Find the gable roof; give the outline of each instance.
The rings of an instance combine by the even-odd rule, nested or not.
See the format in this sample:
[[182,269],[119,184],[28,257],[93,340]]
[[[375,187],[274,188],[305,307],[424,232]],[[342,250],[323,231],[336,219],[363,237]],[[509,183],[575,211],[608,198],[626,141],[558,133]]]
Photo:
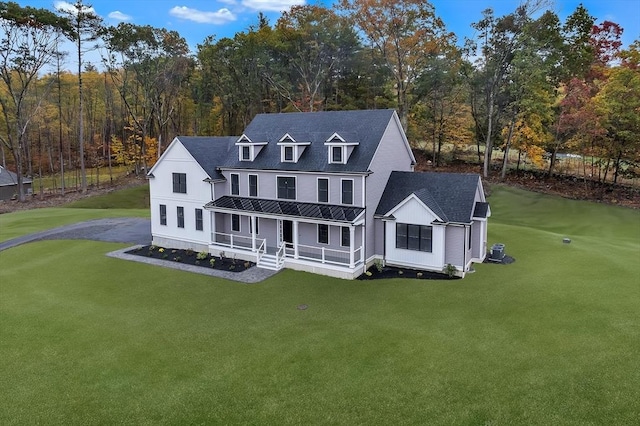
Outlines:
[[[17,178],[17,174],[8,170],[1,166],[0,167],[0,186],[8,186],[17,185],[18,181]],[[26,184],[32,183],[31,179],[23,177],[23,183]]]
[[234,136],[230,137],[210,137],[188,136],[179,136],[178,139],[182,144],[212,179],[224,179],[223,175],[216,169],[224,164],[229,156],[239,157],[234,145],[238,138]]
[[[363,110],[359,111],[333,111],[293,113],[258,114],[244,131],[244,135],[254,142],[268,142],[253,161],[240,161],[236,152],[229,153],[226,164],[218,164],[223,167],[236,168],[273,170],[340,172],[367,172],[377,147],[395,112],[394,110]],[[329,164],[327,148],[324,143],[337,133],[347,142],[357,142],[346,164]],[[280,147],[276,144],[287,133],[297,142],[310,142],[296,163],[281,163]]]
[[380,216],[384,216],[405,199],[413,194],[445,222],[469,223],[476,207],[475,196],[481,176],[474,174],[440,173],[426,172],[403,172],[393,171],[390,176],[375,214]]

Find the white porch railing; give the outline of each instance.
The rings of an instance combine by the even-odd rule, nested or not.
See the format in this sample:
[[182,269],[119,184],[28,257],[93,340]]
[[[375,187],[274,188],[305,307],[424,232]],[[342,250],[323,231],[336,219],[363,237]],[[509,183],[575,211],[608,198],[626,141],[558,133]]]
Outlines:
[[[298,259],[317,261],[324,263],[350,266],[350,250],[339,250],[322,247],[303,245],[298,244]],[[354,252],[353,258],[355,265],[361,262],[362,247],[358,247]],[[286,250],[285,248],[287,258],[294,258],[295,254],[294,247],[287,245]]]
[[286,254],[286,244],[282,244],[277,251],[275,256],[276,260],[277,268],[280,269],[283,267]]
[[[266,239],[255,239],[255,246],[251,236],[242,236],[218,232],[211,233],[211,245],[232,249],[245,250],[256,254],[258,263],[267,252],[267,248]],[[298,244],[298,254],[297,259],[349,267],[351,264],[351,255],[349,250],[340,250],[328,248]],[[282,267],[286,259],[296,259],[294,246],[290,243],[285,243],[278,248],[275,254],[277,266]],[[353,265],[359,265],[362,261],[362,246],[353,251]]]
[[261,244],[260,245],[257,250],[257,263],[260,263],[260,261],[266,252],[266,239],[263,239]]
[[[231,249],[243,249],[253,251],[253,240],[251,236],[243,236],[223,233],[217,232],[211,233],[211,244],[230,248]],[[265,240],[256,238],[255,242],[259,247],[266,246]]]

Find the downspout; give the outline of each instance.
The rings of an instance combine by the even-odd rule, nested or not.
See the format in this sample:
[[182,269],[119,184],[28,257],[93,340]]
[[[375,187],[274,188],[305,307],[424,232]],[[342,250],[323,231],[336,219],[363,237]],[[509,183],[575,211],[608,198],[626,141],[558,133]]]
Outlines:
[[462,273],[464,277],[464,275],[466,271],[466,260],[467,246],[466,244],[468,240],[467,232],[468,230],[467,226],[464,227],[465,231],[463,238],[464,238],[463,245],[464,248],[463,253],[463,258]]

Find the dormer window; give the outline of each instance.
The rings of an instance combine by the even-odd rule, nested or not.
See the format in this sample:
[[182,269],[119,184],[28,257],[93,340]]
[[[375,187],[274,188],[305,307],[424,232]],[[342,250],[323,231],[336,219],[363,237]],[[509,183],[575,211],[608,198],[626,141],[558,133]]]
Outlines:
[[283,150],[284,160],[286,162],[293,162],[294,160],[294,147],[292,146],[283,146]]
[[236,142],[236,144],[239,148],[239,153],[238,153],[240,161],[254,161],[260,151],[268,142],[256,142],[252,141],[249,137],[243,134]]
[[241,146],[241,161],[251,161],[251,151],[250,146]]
[[360,143],[356,142],[349,142],[337,133],[334,133],[330,138],[325,141],[325,146],[328,146],[328,164],[346,164],[355,147]]
[[281,162],[290,162],[297,163],[305,149],[311,142],[299,142],[295,140],[292,136],[287,133],[279,140],[278,144],[281,148]]
[[342,163],[343,161],[343,147],[341,146],[333,146],[331,147],[332,151],[332,163]]

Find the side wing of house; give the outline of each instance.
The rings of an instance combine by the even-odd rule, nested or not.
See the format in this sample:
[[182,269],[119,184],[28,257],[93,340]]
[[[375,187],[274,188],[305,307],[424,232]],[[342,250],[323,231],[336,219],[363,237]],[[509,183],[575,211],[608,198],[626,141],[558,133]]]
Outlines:
[[384,261],[391,265],[441,272],[446,265],[453,264],[461,277],[470,270],[472,262],[483,262],[486,253],[487,219],[490,215],[489,205],[486,203],[480,177],[476,175],[445,173],[419,173],[393,172],[388,181],[380,203],[376,211],[376,221],[382,224],[384,231]]
[[207,181],[210,177],[180,141],[176,137],[149,173],[150,190],[151,222],[153,244],[165,247],[182,248],[188,248],[196,250],[207,250],[210,240],[211,226],[209,216],[204,210],[204,205],[211,200],[211,185]]
[[384,238],[386,242],[385,253],[385,261],[388,265],[435,271],[441,271],[444,265],[445,253],[446,226],[437,215],[416,197],[413,193],[390,211],[382,221],[384,228]]

